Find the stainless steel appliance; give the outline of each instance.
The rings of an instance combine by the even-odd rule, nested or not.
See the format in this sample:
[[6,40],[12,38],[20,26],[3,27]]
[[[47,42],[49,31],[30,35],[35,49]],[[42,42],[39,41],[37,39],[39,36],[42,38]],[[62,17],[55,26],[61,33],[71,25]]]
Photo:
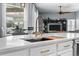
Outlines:
[[79,56],[79,40],[77,40],[79,39],[75,40],[74,44],[75,42],[74,47],[74,54],[75,56]]
[[62,31],[62,23],[48,23],[48,32],[57,31]]

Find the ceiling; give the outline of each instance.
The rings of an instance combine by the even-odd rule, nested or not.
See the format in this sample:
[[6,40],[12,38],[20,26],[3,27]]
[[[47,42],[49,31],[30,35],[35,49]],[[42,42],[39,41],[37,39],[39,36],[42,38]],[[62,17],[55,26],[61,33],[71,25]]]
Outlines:
[[39,11],[39,12],[44,13],[55,13],[60,11],[59,7],[57,6],[62,6],[62,11],[65,12],[75,12],[79,10],[79,3],[37,3],[35,4]]

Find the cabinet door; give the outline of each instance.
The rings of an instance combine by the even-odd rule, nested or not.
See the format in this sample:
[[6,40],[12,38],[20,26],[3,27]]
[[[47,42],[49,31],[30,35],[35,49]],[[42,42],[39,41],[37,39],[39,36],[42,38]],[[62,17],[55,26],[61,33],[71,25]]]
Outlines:
[[67,53],[62,54],[62,56],[73,56],[71,51],[69,52],[65,52]]
[[79,19],[76,19],[76,30],[79,30]]
[[73,46],[73,41],[69,41],[67,42],[59,43],[58,45],[58,49],[56,50],[61,51],[72,48]]
[[55,53],[51,54],[47,55],[49,56],[57,56],[57,54]]
[[72,26],[71,20],[67,20],[67,30],[70,31],[71,30],[71,26]]
[[1,56],[28,56],[29,55],[29,51],[26,49],[24,50],[22,50],[9,52]]
[[68,49],[61,52],[63,53],[58,52],[61,53],[57,55],[60,56],[73,56],[73,51],[71,47],[70,49]]
[[44,56],[56,53],[56,44],[51,44],[53,45],[41,46],[42,47],[38,46],[40,47],[31,48],[30,51],[30,55],[35,56]]
[[67,30],[70,31],[75,31],[75,20],[68,20],[67,23]]

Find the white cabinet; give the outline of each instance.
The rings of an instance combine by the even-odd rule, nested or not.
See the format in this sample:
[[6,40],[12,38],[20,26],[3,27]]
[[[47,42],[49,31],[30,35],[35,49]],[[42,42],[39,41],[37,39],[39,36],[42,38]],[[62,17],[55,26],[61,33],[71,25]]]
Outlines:
[[58,51],[57,55],[60,56],[73,56],[73,41],[69,41],[67,42],[59,43],[58,46],[57,52]]
[[52,44],[50,45],[44,46],[32,48],[30,50],[30,55],[35,56],[42,56],[51,55],[53,55],[51,56],[56,55],[56,44]]
[[3,54],[2,56],[72,56],[73,54],[73,41],[65,41],[67,42],[62,42],[48,45],[40,46],[42,45],[34,47],[30,47],[29,49],[21,49],[17,50],[19,49],[13,51],[9,51]]
[[72,48],[65,50],[61,52],[58,52],[58,56],[73,56],[73,52]]
[[73,41],[65,41],[67,42],[63,42],[49,45],[43,46],[41,46],[30,48],[30,55],[33,56],[72,56],[73,54],[73,47],[72,49],[73,45]]
[[67,31],[75,31],[75,20],[74,19],[71,19],[67,20]]
[[51,54],[47,55],[49,56],[57,56],[57,54],[55,53]]
[[70,41],[66,42],[58,43],[58,49],[56,50],[60,51],[65,50],[71,48],[72,48],[73,44],[73,41]]
[[29,50],[25,49],[21,50],[19,50],[10,52],[6,52],[8,53],[1,55],[4,56],[28,56],[29,54]]
[[76,30],[79,30],[79,19],[76,19]]

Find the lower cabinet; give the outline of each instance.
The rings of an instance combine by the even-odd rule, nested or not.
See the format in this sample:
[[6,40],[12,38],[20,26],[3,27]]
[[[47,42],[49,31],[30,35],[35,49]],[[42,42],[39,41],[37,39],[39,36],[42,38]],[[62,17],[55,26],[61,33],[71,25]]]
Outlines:
[[8,52],[1,56],[73,56],[73,47],[72,49],[73,45],[73,41],[67,41],[69,42],[64,42],[53,44],[41,46],[41,45],[37,47],[32,47],[28,49],[24,49],[13,51]]
[[35,47],[30,49],[30,55],[35,56],[44,56],[53,55],[51,56],[56,55],[56,44],[52,44],[50,45],[45,46]]
[[58,51],[57,55],[60,56],[73,56],[73,41],[67,41],[69,42],[58,43],[58,47],[57,51]]
[[58,49],[56,50],[61,51],[72,48],[73,46],[73,41],[70,41],[66,42],[58,43]]
[[58,56],[73,56],[73,52],[72,48],[65,50],[61,52],[58,52]]
[[51,53],[53,54],[49,54],[48,56],[57,56],[57,54],[55,53]]
[[29,50],[25,49],[23,50],[21,50],[9,52],[1,56],[28,56],[29,54]]
[[73,56],[73,47],[72,49],[73,45],[73,41],[65,41],[67,42],[63,42],[49,45],[43,46],[39,47],[41,46],[38,47],[30,48],[30,55],[33,56]]

